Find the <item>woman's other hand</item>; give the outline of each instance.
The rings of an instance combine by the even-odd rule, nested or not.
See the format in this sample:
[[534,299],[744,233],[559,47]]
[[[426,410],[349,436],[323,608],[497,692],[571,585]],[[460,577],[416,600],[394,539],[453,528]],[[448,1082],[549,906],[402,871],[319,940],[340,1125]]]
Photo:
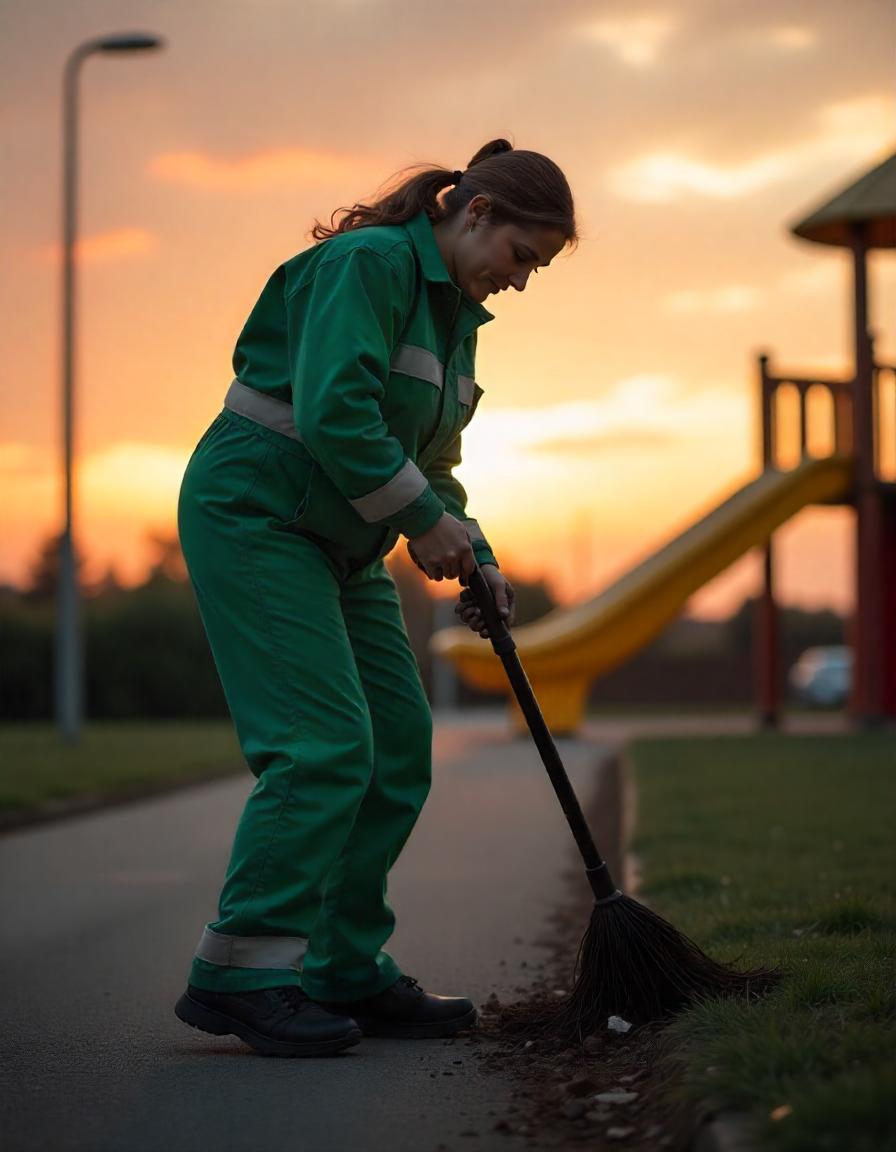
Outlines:
[[[484,564],[480,569],[494,597],[499,615],[507,627],[512,627],[515,620],[515,593],[512,586],[494,565]],[[489,638],[488,630],[469,588],[463,588],[455,610],[465,624],[484,638]]]
[[465,582],[476,566],[475,558],[467,530],[459,520],[445,512],[437,523],[427,532],[412,539],[408,544],[408,551],[417,566],[423,570],[428,578],[437,581],[462,578]]

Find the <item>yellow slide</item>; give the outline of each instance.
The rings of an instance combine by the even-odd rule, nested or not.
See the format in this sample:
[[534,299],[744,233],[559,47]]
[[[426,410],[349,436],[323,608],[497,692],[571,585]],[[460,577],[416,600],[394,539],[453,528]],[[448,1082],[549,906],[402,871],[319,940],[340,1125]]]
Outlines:
[[[513,631],[519,655],[549,727],[556,733],[573,732],[580,723],[590,683],[640,650],[679,614],[688,597],[750,549],[764,544],[774,530],[807,505],[842,501],[849,496],[853,478],[853,459],[836,455],[825,459],[807,459],[791,471],[766,470],[590,601],[569,609],[556,609],[534,623]],[[452,662],[468,684],[485,691],[507,693],[511,699],[514,725],[523,730],[525,725],[501,663],[488,642],[463,626],[435,632],[430,645],[435,653]]]

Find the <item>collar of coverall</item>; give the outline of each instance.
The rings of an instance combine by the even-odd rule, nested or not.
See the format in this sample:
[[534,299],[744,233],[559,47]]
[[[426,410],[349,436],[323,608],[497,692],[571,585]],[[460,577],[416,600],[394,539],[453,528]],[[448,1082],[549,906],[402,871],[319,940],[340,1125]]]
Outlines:
[[[419,213],[405,223],[417,253],[425,278],[431,281],[445,283],[460,291],[449,274],[433,234],[432,224],[425,210],[421,209]],[[484,307],[465,293],[461,293],[464,306],[477,318],[480,324],[493,320],[495,316]]]

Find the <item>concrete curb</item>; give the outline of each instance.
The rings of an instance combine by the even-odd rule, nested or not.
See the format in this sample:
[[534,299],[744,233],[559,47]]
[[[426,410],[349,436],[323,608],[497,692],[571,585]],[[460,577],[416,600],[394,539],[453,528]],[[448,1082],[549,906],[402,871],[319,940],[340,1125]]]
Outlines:
[[[756,1140],[755,1122],[748,1114],[724,1109],[718,1101],[706,1100],[695,1109],[695,1135],[691,1152],[760,1152]],[[623,872],[626,893],[637,898],[641,875],[638,858],[626,850],[636,821],[637,792],[635,787],[633,768],[626,744],[620,751],[618,757],[621,785],[619,789],[620,821],[623,831]]]
[[706,1104],[706,1113],[700,1117],[696,1136],[693,1143],[693,1152],[758,1152],[759,1146],[755,1140],[755,1125],[750,1116],[742,1112],[736,1112]]

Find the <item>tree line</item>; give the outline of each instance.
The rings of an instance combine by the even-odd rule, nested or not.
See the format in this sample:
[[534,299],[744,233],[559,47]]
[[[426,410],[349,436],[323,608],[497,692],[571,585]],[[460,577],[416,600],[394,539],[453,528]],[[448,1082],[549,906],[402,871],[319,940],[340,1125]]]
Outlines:
[[[124,587],[111,569],[93,583],[84,579],[84,558],[75,558],[82,595],[81,627],[84,640],[86,712],[93,719],[226,717],[227,709],[176,537],[155,535],[150,538],[154,555],[146,579],[138,586]],[[21,588],[0,588],[0,720],[45,720],[53,717],[56,599],[59,576],[59,538],[46,540]],[[425,578],[400,546],[386,560],[400,595],[407,630],[427,691],[431,682],[430,637],[435,626],[435,602]],[[535,619],[555,606],[545,585],[516,582],[519,622]]]
[[[152,536],[153,558],[145,581],[125,588],[111,571],[92,583],[81,578],[87,715],[93,719],[225,717],[227,710],[176,537]],[[653,643],[592,685],[592,702],[605,705],[749,704],[754,692],[753,656],[755,603],[748,598],[727,621],[709,622],[681,617]],[[0,721],[46,721],[53,716],[55,620],[60,544],[56,537],[44,543],[22,587],[0,589]],[[428,582],[400,546],[386,560],[399,592],[408,635],[427,691],[431,691],[432,671],[429,641],[436,624],[435,601]],[[806,612],[789,607],[781,613],[780,670],[783,684],[786,671],[804,648],[814,645],[842,643],[849,624],[832,611]],[[546,583],[521,581],[508,572],[517,594],[517,626],[531,622],[557,606]],[[459,683],[458,704],[474,704],[489,699]]]

